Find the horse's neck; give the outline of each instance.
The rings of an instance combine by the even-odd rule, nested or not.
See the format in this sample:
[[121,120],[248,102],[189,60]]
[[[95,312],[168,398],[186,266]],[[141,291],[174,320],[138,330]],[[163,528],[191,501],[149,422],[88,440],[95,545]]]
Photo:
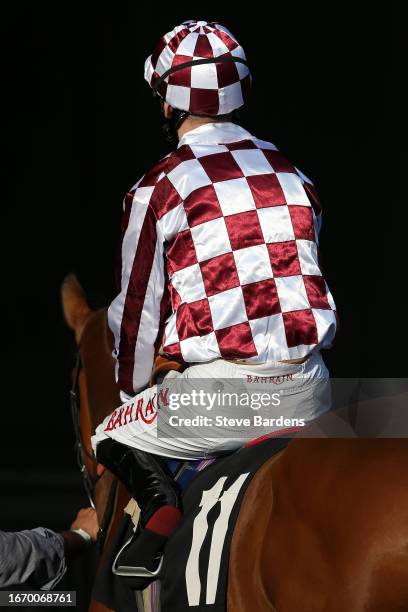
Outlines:
[[107,309],[101,309],[92,314],[89,318],[83,331],[80,346],[81,361],[85,380],[87,398],[92,425],[95,427],[120,404],[119,389],[115,382],[115,363],[112,356],[113,338],[107,324]]

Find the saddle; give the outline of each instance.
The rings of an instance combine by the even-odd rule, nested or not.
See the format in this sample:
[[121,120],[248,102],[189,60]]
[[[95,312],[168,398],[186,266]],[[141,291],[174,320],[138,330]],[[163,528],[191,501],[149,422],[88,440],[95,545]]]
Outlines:
[[[167,543],[162,563],[152,580],[160,581],[160,599],[161,611],[190,612],[192,605],[196,611],[217,612],[225,610],[226,600],[229,550],[234,529],[244,495],[252,479],[265,462],[285,448],[291,438],[279,438],[275,437],[249,445],[227,455],[201,461],[188,461],[169,460],[169,466],[183,490],[183,520]],[[133,535],[134,525],[130,516],[126,514],[111,546],[104,565],[98,574],[94,589],[93,598],[114,609],[119,607],[124,612],[135,610],[135,594],[127,584],[127,577],[115,575],[112,570],[119,552]],[[153,599],[159,599],[157,581],[150,586]]]

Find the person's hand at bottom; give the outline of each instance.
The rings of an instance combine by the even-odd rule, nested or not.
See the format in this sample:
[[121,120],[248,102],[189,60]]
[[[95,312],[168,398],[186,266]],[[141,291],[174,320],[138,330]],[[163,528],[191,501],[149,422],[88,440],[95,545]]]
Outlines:
[[97,540],[99,528],[98,520],[96,511],[93,508],[89,507],[80,509],[71,526],[69,531],[62,532],[65,546],[65,553],[68,558],[71,558],[86,549],[88,545]]

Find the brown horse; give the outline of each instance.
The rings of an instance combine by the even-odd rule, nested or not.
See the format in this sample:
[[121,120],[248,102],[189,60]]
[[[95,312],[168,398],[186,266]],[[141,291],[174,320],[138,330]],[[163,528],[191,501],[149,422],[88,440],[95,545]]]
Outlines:
[[[229,612],[408,612],[408,445],[405,439],[357,439],[352,429],[343,420],[345,439],[328,439],[323,437],[324,423],[332,417],[327,414],[308,430],[309,437],[294,439],[286,448],[266,462],[252,480],[245,494],[235,528],[230,551],[227,608]],[[112,478],[107,471],[98,477],[90,446],[90,436],[96,425],[119,404],[118,389],[114,382],[114,367],[111,355],[112,341],[107,325],[106,310],[91,312],[84,293],[74,276],[69,276],[63,284],[63,304],[67,322],[75,331],[81,354],[82,368],[79,376],[81,429],[85,452],[85,461],[96,488],[95,505],[106,532],[105,545],[120,519],[128,496],[120,485],[112,492]],[[102,605],[92,602],[91,611],[106,610]]]

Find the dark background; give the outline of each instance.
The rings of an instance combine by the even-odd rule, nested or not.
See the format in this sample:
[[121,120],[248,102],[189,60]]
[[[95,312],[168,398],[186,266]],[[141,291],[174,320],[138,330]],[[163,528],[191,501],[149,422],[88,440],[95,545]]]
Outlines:
[[228,26],[245,48],[255,81],[252,103],[245,116],[244,126],[260,137],[275,143],[301,170],[315,181],[324,206],[322,248],[326,275],[341,317],[341,330],[335,345],[326,358],[333,376],[406,376],[406,363],[402,350],[406,334],[403,290],[406,277],[403,262],[402,141],[403,110],[398,91],[404,61],[402,40],[397,31],[402,19],[389,3],[380,7],[365,2],[319,3],[268,2],[240,4],[226,1],[195,6],[190,3],[118,2],[104,8],[97,2],[38,4],[30,11],[19,4],[6,10],[1,23],[2,59],[7,84],[3,117],[12,134],[6,146],[7,158],[18,161],[9,175],[10,197],[4,205],[3,241],[7,246],[3,261],[3,326],[0,476],[0,516],[3,529],[15,529],[44,524],[57,529],[67,525],[80,504],[86,504],[72,454],[73,437],[67,394],[75,347],[72,334],[65,326],[60,308],[59,287],[65,275],[75,270],[95,307],[105,304],[115,295],[113,265],[124,194],[150,165],[169,150],[160,133],[160,112],[143,77],[143,64],[160,36],[182,21],[191,18],[217,20]]

